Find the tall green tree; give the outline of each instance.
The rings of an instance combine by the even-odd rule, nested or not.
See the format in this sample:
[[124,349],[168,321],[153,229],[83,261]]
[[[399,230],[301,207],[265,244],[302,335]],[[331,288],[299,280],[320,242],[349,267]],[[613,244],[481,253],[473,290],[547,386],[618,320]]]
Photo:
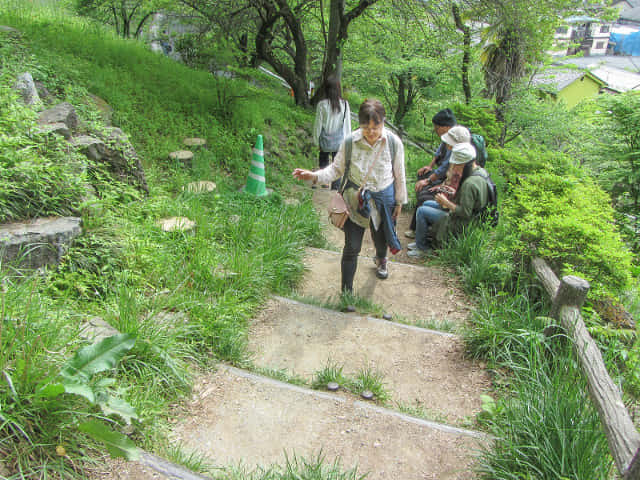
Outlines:
[[[321,94],[323,86],[327,79],[332,75],[336,75],[340,78],[342,77],[343,61],[343,50],[348,37],[349,24],[362,15],[367,8],[375,4],[379,0],[360,0],[347,6],[347,0],[330,0],[329,11],[329,20],[328,33],[325,38],[325,52],[321,80],[321,86],[317,93]],[[322,0],[319,7],[323,8]],[[322,17],[324,23],[324,14]],[[326,31],[324,27],[322,31]]]
[[600,172],[600,184],[614,196],[615,206],[623,215],[622,222],[627,225],[629,230],[632,234],[628,236],[632,241],[632,246],[636,253],[640,253],[640,240],[637,235],[640,230],[640,95],[636,92],[629,92],[625,94],[606,96],[598,101],[603,107],[599,116],[603,118],[600,124],[605,132],[600,161],[594,168]]
[[113,25],[118,35],[124,38],[138,38],[148,20],[155,14],[160,12],[165,7],[170,7],[173,2],[161,0],[77,0],[76,5],[76,9],[81,15],[85,15],[100,19],[106,23]]
[[495,99],[497,106],[497,118],[502,121],[504,117],[504,105],[511,97],[514,86],[525,76],[528,66],[542,62],[553,40],[553,35],[558,25],[563,21],[563,17],[582,12],[590,8],[590,4],[595,4],[595,0],[541,0],[534,2],[527,0],[483,0],[469,5],[476,19],[488,24],[483,33],[483,47],[482,60],[486,87],[485,92],[486,97]]

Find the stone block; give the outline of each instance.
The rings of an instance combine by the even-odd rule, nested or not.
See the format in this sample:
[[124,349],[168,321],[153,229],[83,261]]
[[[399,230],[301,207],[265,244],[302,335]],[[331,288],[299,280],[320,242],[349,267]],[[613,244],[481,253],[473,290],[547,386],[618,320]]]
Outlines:
[[26,105],[36,105],[42,103],[37,90],[32,76],[28,71],[19,75],[15,84],[14,87],[20,94],[23,100]]
[[63,102],[49,109],[42,111],[37,122],[41,125],[57,123],[65,123],[70,130],[75,130],[79,124],[79,120],[74,106],[67,102]]
[[3,263],[10,262],[16,262],[19,267],[36,269],[44,266],[58,264],[70,246],[74,238],[81,234],[81,219],[76,217],[48,217],[46,218],[39,218],[27,221],[0,225],[0,253]]

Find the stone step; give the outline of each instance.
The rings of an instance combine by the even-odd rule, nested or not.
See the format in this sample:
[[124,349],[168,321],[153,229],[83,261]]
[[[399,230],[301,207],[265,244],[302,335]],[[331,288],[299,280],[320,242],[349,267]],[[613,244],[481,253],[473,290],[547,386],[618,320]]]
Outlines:
[[127,461],[120,459],[110,459],[100,471],[93,472],[89,479],[93,480],[192,480],[210,480],[210,477],[206,477],[195,473],[183,467],[158,456],[142,451],[139,460],[135,461]]
[[[372,257],[360,256],[354,283],[354,293],[384,307],[386,313],[402,317],[408,321],[416,323],[443,323],[460,324],[464,322],[470,311],[467,300],[451,274],[442,268],[433,266],[427,267],[391,261],[388,263],[389,277],[385,280],[379,280],[375,275],[375,266]],[[299,295],[316,299],[322,302],[339,299],[341,276],[340,269],[341,253],[308,247],[304,263],[308,270],[298,291]]]
[[188,147],[197,149],[198,148],[205,148],[207,143],[205,139],[197,137],[192,137],[190,138],[186,138],[183,140],[183,144]]
[[328,465],[339,459],[343,469],[357,468],[360,475],[369,472],[368,480],[409,479],[466,480],[476,478],[472,471],[473,454],[480,444],[489,441],[483,434],[413,417],[339,394],[329,394],[291,385],[222,365],[217,371],[197,379],[192,400],[178,420],[170,438],[181,443],[186,450],[205,456],[209,462],[219,466],[237,465],[240,461],[249,468],[285,463],[285,455],[312,458],[322,453]]
[[158,224],[162,231],[167,232],[174,232],[178,231],[183,232],[188,232],[192,230],[196,227],[196,223],[188,218],[186,217],[170,217],[158,221]]
[[482,409],[480,395],[489,390],[490,382],[488,376],[476,362],[465,359],[461,340],[450,334],[353,314],[345,314],[277,297],[271,300],[250,326],[249,347],[255,365],[266,369],[285,370],[310,381],[314,374],[330,364],[343,367],[343,374],[353,378],[360,372],[368,370],[380,374],[391,399],[390,406],[420,409],[428,416],[458,425],[476,414]]
[[192,182],[186,185],[187,186],[182,189],[192,193],[196,194],[212,192],[216,189],[216,184],[211,181],[195,181],[197,182]]
[[194,154],[193,152],[186,150],[180,150],[169,153],[169,159],[173,162],[182,164],[188,167],[191,167]]

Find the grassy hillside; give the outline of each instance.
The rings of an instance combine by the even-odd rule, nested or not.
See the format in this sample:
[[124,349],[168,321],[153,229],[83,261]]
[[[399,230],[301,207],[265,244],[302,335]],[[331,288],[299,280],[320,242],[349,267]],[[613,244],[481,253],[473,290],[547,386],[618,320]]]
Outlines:
[[[316,164],[309,137],[312,113],[298,108],[278,83],[253,71],[236,70],[236,79],[217,78],[206,72],[191,70],[134,42],[121,40],[101,27],[31,2],[0,0],[0,23],[20,30],[18,35],[0,31],[0,179],[0,210],[3,220],[45,214],[82,214],[84,232],[58,270],[26,277],[8,267],[2,270],[0,341],[0,462],[19,478],[77,477],[104,448],[77,427],[91,418],[131,437],[137,444],[174,459],[195,465],[163,441],[169,407],[189,391],[192,368],[209,364],[213,357],[250,367],[246,352],[247,321],[270,293],[288,294],[302,274],[302,246],[324,244],[307,193],[291,180],[291,168]],[[496,403],[488,400],[480,424],[501,440],[482,457],[479,467],[486,478],[608,478],[611,464],[605,440],[569,347],[553,346],[541,333],[547,322],[548,305],[525,271],[532,247],[540,244],[553,254],[559,245],[569,248],[553,259],[562,267],[565,256],[573,255],[588,274],[605,257],[601,271],[628,284],[628,254],[617,237],[608,212],[576,222],[568,209],[554,209],[554,228],[541,220],[540,207],[570,203],[588,210],[585,191],[604,206],[609,201],[596,191],[583,188],[583,176],[567,157],[554,154],[492,149],[491,169],[504,194],[501,226],[496,231],[474,230],[449,245],[440,253],[440,260],[456,267],[461,279],[479,301],[469,330],[465,332],[469,354],[487,361],[500,395]],[[85,125],[101,129],[101,116],[89,94],[100,96],[114,109],[113,123],[128,133],[146,169],[150,196],[108,180],[98,165],[79,172],[68,160],[64,142],[35,134],[35,112],[21,105],[12,89],[16,75],[27,70],[60,100],[75,104]],[[96,315],[137,341],[120,360],[112,384],[99,374],[89,384],[131,404],[141,418],[130,426],[121,415],[103,415],[98,404],[76,394],[55,392],[65,364],[83,344],[78,334],[82,325]],[[614,375],[630,392],[639,382],[636,332],[615,330],[595,324]],[[237,192],[247,178],[251,149],[259,133],[265,136],[267,184],[276,194],[258,201]],[[210,146],[197,154],[192,170],[169,162],[167,153],[182,148],[183,137],[203,136]],[[162,233],[157,223],[160,218],[185,215],[198,224],[193,234]],[[219,186],[215,193],[200,197],[182,190],[192,180],[212,180]],[[592,243],[617,254],[590,256],[592,226],[603,222]],[[410,151],[407,172],[425,164],[421,155]],[[89,201],[83,200],[83,185],[90,182],[98,194]],[[468,111],[463,122],[488,135]],[[284,197],[296,197],[300,204],[284,203]]]
[[[163,450],[162,431],[169,405],[190,390],[190,365],[208,364],[211,356],[246,365],[246,322],[270,292],[287,293],[302,273],[301,251],[305,244],[323,245],[317,220],[306,194],[297,191],[289,175],[294,165],[312,166],[308,133],[312,119],[310,112],[292,108],[289,96],[269,79],[219,79],[207,73],[190,70],[133,42],[121,41],[101,28],[43,8],[5,2],[0,23],[18,29],[20,33],[0,32],[1,66],[0,77],[3,133],[0,137],[3,175],[12,181],[4,184],[2,212],[5,219],[41,214],[82,213],[84,232],[58,270],[26,278],[6,267],[2,272],[0,369],[6,381],[0,382],[1,419],[0,452],[4,468],[30,479],[48,475],[81,476],[85,462],[103,449],[77,427],[90,417],[128,433],[138,444],[175,458],[180,452]],[[100,128],[100,116],[88,94],[100,96],[114,109],[113,123],[128,133],[145,167],[151,193],[147,198],[128,186],[106,181],[96,165],[81,172],[69,165],[64,142],[35,134],[35,113],[22,105],[11,88],[17,74],[27,70],[60,101],[75,104],[84,125]],[[135,345],[118,366],[115,384],[105,388],[112,396],[127,400],[141,417],[131,428],[121,415],[103,416],[96,403],[68,393],[53,395],[51,385],[59,385],[61,368],[84,343],[78,334],[85,321],[98,315],[121,332],[135,336]],[[276,192],[264,201],[237,192],[245,182],[253,146],[259,133],[265,136],[267,185]],[[183,137],[205,137],[210,148],[197,154],[191,170],[168,162],[168,152],[182,148]],[[197,222],[195,234],[163,234],[156,221],[168,216],[185,216]],[[182,190],[192,180],[212,180],[219,186],[214,194],[197,196]],[[88,181],[98,191],[94,199],[81,203],[80,187]],[[168,329],[164,321],[174,311],[186,316]],[[298,204],[286,205],[279,191],[301,200]],[[17,209],[18,205],[37,205],[36,209]]]

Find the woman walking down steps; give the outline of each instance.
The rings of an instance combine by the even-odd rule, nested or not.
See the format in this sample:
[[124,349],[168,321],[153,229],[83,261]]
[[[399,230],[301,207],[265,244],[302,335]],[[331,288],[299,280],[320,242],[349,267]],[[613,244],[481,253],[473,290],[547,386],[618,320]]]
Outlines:
[[[343,179],[345,200],[350,207],[350,216],[344,226],[344,236],[345,240],[341,262],[341,292],[353,293],[353,283],[357,266],[357,259],[361,249],[365,227],[369,226],[376,250],[376,276],[380,279],[388,278],[387,257],[387,248],[391,250],[392,254],[398,253],[402,248],[396,234],[395,224],[403,206],[408,200],[405,179],[404,150],[400,139],[391,132],[384,128],[385,110],[380,101],[373,99],[366,99],[360,107],[359,112],[360,128],[350,137],[342,142],[333,163],[321,170],[314,172],[297,168],[292,172],[295,178],[316,183],[328,183],[346,175]],[[361,186],[365,204],[369,204],[368,197],[372,199],[373,208],[370,216],[354,206],[358,204],[358,193]],[[346,142],[351,142],[351,159],[346,158]],[[394,143],[395,149],[390,146],[390,142]],[[393,159],[391,151],[395,152]]]

